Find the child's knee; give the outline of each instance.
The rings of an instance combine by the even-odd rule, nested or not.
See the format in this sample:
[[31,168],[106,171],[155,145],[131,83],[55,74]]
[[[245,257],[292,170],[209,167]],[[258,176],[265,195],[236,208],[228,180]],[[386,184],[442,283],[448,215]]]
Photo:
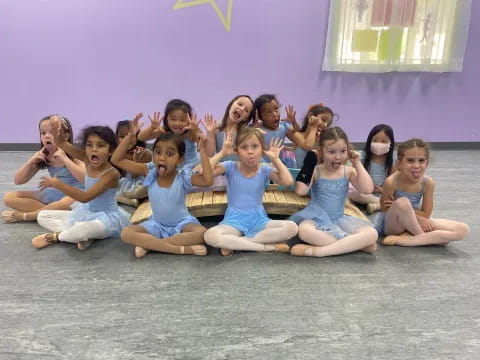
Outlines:
[[12,205],[13,199],[17,198],[16,197],[16,192],[7,192],[4,196],[3,200],[5,205],[9,207],[12,207],[13,203]]
[[135,231],[131,228],[133,227],[128,226],[128,227],[123,228],[121,232],[120,237],[122,241],[128,244],[134,245],[133,240],[135,235]]
[[210,228],[205,232],[203,236],[205,243],[206,243],[211,246],[216,247],[220,247],[221,240],[221,236],[219,233],[215,228]]
[[459,236],[459,240],[465,239],[469,234],[470,232],[469,226],[467,224],[463,223],[458,223],[457,228],[457,232]]
[[286,238],[289,239],[295,236],[299,233],[299,228],[295,222],[289,220],[285,220],[285,225],[284,229]]
[[312,225],[310,221],[303,221],[298,225],[298,229],[297,234],[298,232],[298,237],[302,240],[304,240],[312,231]]
[[375,244],[378,239],[378,233],[376,229],[372,227],[366,227],[361,229],[362,233],[363,233],[367,236],[369,241],[373,244],[374,242]]
[[405,197],[400,197],[393,202],[392,207],[394,206],[399,209],[404,211],[412,209],[412,206],[409,200]]

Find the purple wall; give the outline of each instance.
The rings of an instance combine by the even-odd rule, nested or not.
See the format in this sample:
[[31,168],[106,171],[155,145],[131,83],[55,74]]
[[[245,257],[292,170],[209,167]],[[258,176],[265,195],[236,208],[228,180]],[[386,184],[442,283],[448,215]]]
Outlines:
[[[480,141],[480,132],[477,117],[480,52],[480,1],[473,1],[470,34],[462,73],[431,74],[423,73],[358,74],[321,72],[329,5],[325,0],[233,0],[231,32],[227,33],[211,6],[207,4],[180,10],[171,10],[177,0],[1,0],[0,5],[0,102],[2,117],[1,143],[38,141],[37,122],[44,115],[55,112],[62,113],[71,119],[77,135],[80,128],[90,124],[113,124],[140,111],[148,113],[158,110],[163,111],[166,101],[174,97],[180,97],[190,102],[199,114],[211,112],[220,120],[226,104],[235,94],[248,93],[254,96],[264,92],[275,92],[283,104],[294,104],[299,120],[310,104],[323,102],[341,115],[339,125],[345,128],[352,141],[363,141],[372,126],[383,121],[392,125],[399,140],[414,136],[422,137],[429,141]],[[216,0],[220,7],[226,9],[227,0]]]

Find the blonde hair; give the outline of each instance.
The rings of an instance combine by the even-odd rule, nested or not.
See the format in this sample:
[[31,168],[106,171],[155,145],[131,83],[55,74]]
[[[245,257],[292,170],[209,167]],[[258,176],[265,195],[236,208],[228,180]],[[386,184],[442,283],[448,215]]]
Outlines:
[[237,136],[235,142],[236,147],[237,149],[240,145],[242,143],[252,136],[256,137],[259,141],[263,149],[265,149],[266,148],[263,135],[261,133],[257,128],[249,127],[243,127],[237,134]]

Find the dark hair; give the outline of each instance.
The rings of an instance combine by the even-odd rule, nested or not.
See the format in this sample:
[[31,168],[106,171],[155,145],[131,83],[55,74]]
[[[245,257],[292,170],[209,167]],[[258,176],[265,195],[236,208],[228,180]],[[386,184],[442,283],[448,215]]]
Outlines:
[[261,110],[262,106],[272,101],[276,101],[278,105],[278,101],[275,95],[271,94],[263,94],[256,98],[253,104],[254,114],[257,113],[260,120],[264,120],[262,119]]
[[393,165],[393,157],[395,142],[393,130],[389,125],[383,124],[379,124],[374,126],[368,135],[365,145],[364,151],[365,153],[365,157],[363,163],[364,167],[368,172],[370,169],[370,163],[372,154],[371,149],[371,145],[373,137],[380,132],[383,131],[387,136],[390,140],[391,143],[389,151],[386,158],[385,175],[387,176],[389,175]]
[[83,129],[79,139],[81,144],[82,148],[85,148],[88,137],[92,135],[95,135],[99,137],[104,141],[108,143],[110,148],[109,150],[113,153],[117,146],[117,139],[114,132],[110,127],[106,126],[91,126]]
[[413,148],[421,148],[425,151],[427,159],[428,161],[430,153],[429,146],[426,142],[421,139],[417,138],[413,138],[403,142],[398,146],[397,153],[398,160],[402,160],[404,156],[406,151]]
[[220,126],[219,129],[221,131],[225,130],[227,123],[227,122],[229,115],[230,109],[234,102],[238,99],[242,97],[244,97],[250,100],[252,104],[252,110],[246,120],[241,122],[237,125],[237,131],[238,131],[243,127],[247,126],[253,119],[254,114],[253,107],[254,102],[253,102],[252,98],[248,95],[237,95],[230,101],[226,108],[225,113]]
[[182,157],[184,156],[186,147],[184,139],[180,136],[174,134],[174,133],[168,132],[170,133],[164,133],[157,137],[153,145],[153,149],[155,150],[156,144],[159,142],[172,142],[176,145],[178,153]]
[[307,128],[309,123],[309,117],[312,116],[316,116],[320,114],[324,114],[326,113],[331,115],[332,117],[332,122],[336,114],[334,114],[332,110],[328,107],[321,105],[315,105],[311,107],[310,107],[304,118],[301,130],[299,131],[304,132],[308,129]]
[[163,120],[164,128],[165,128],[167,132],[172,132],[168,124],[168,115],[173,111],[177,110],[181,110],[186,113],[190,116],[192,116],[192,108],[190,104],[180,99],[173,99],[168,102],[164,111],[164,116]]
[[349,152],[351,148],[351,146],[349,142],[348,137],[344,131],[339,127],[332,127],[326,129],[321,133],[320,138],[320,146],[322,146],[323,142],[331,140],[343,140],[346,142]]
[[[130,128],[130,120],[126,119],[127,120],[122,120],[118,122],[116,126],[115,135],[117,139],[117,143],[118,141],[119,133],[121,128],[126,127]],[[135,147],[140,147],[145,148],[146,146],[146,142],[137,139],[137,141],[135,145]]]
[[[70,121],[65,117],[61,115],[56,114],[52,114],[47,116],[46,116],[41,119],[38,124],[39,130],[42,122],[48,120],[50,120],[53,116],[57,116],[61,119],[62,119],[65,126],[64,129],[68,134],[67,142],[73,143],[73,130]],[[47,163],[42,161],[38,165],[40,169],[43,169],[47,167]],[[41,135],[40,137],[40,149],[42,149],[43,145],[41,141]],[[68,153],[67,156],[71,159],[73,159]],[[48,155],[48,152],[45,154]]]

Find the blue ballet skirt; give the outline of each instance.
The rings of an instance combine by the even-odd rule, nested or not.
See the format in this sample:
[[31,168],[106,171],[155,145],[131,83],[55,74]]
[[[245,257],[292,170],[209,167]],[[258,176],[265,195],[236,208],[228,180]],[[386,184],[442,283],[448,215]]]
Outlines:
[[[83,191],[85,186],[74,177],[66,167],[58,167],[48,166],[47,169],[51,177],[55,177],[60,180],[64,183],[79,189]],[[34,193],[34,198],[45,204],[49,204],[53,202],[61,200],[62,198],[66,196],[64,193],[59,190],[52,187],[49,187],[42,190],[36,191]]]
[[320,177],[319,166],[316,167],[317,174],[317,178],[312,185],[311,192],[311,201],[304,209],[288,218],[298,224],[307,219],[314,221],[317,229],[329,233],[337,239],[343,238],[355,232],[358,228],[367,226],[372,227],[371,222],[352,216],[344,215],[344,210],[345,202],[348,190],[349,180],[346,176],[346,166],[343,177],[339,179],[327,179]]
[[[112,188],[107,190],[89,202],[85,203],[75,202],[72,206],[72,210],[67,220],[67,224],[71,226],[77,222],[85,222],[99,220],[105,227],[108,237],[113,236],[119,236],[123,228],[131,224],[129,222],[130,215],[117,205],[116,196],[117,189]],[[85,189],[87,190],[97,182],[101,176],[97,178],[92,178],[85,174]]]
[[146,165],[149,171],[144,181],[143,185],[147,187],[152,211],[152,216],[147,220],[139,224],[144,228],[152,235],[158,238],[166,238],[180,233],[185,226],[191,223],[201,224],[196,218],[190,214],[185,204],[185,200],[187,192],[192,189],[191,179],[192,173],[192,169],[185,167],[180,170],[177,170],[177,174],[172,184],[169,188],[160,187],[157,182],[158,174],[156,165],[152,162]]

